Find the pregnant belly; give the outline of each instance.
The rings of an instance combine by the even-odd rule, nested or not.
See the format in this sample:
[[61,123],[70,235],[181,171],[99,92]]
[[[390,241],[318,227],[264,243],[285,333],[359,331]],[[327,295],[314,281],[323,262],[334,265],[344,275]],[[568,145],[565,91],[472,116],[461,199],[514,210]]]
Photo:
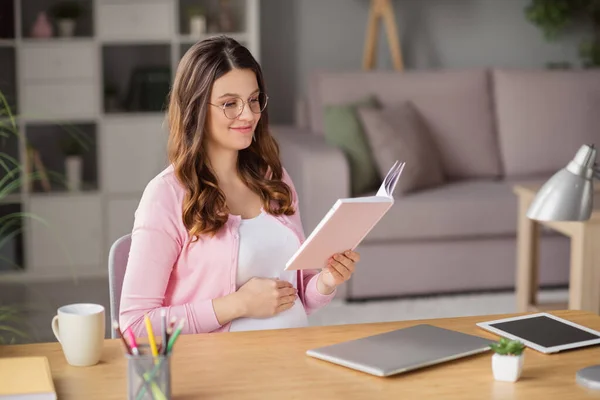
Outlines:
[[300,299],[296,299],[293,307],[272,317],[263,319],[253,318],[242,318],[232,321],[230,328],[230,331],[248,331],[257,330],[280,329],[304,327],[308,325],[307,315]]

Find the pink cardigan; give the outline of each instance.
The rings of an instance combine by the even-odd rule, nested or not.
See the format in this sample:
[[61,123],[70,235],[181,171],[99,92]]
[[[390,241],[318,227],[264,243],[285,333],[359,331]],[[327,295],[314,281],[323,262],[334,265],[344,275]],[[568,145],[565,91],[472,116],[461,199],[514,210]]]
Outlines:
[[[212,238],[204,237],[186,247],[188,235],[182,221],[182,207],[185,190],[176,177],[171,165],[149,182],[143,194],[135,214],[130,253],[122,289],[119,324],[123,331],[130,326],[137,337],[146,336],[144,314],[148,314],[156,336],[160,333],[160,309],[167,309],[167,321],[173,316],[187,320],[182,333],[199,333],[228,331],[230,324],[220,325],[213,310],[212,300],[234,292],[236,280],[240,216],[230,215],[226,225]],[[298,271],[298,292],[307,314],[329,303],[335,294],[323,295],[317,291],[317,271],[313,270]],[[285,169],[283,179],[292,189],[294,206],[297,211],[294,215],[275,217],[283,224],[293,230],[302,243],[305,239],[298,208],[297,193]]]

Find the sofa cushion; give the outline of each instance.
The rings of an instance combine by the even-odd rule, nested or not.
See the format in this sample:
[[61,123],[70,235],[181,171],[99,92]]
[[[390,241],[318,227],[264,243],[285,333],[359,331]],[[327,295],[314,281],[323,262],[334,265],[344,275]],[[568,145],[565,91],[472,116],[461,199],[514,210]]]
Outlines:
[[405,101],[412,101],[423,117],[439,149],[443,166],[448,178],[453,179],[495,177],[501,174],[499,152],[497,147],[491,98],[489,73],[484,69],[457,71],[414,71],[401,73],[390,71],[318,73],[312,76],[309,92],[309,112],[310,130],[323,135],[323,106],[334,104],[343,104],[360,99],[368,95],[375,95],[383,106],[393,106]]
[[370,96],[352,103],[324,106],[324,130],[326,142],[343,150],[347,158],[350,168],[351,192],[353,196],[359,195],[375,189],[381,182],[376,165],[361,123],[356,113],[356,107],[375,108],[379,105],[374,97]]
[[411,194],[397,199],[393,207],[367,236],[364,241],[381,241],[462,238],[472,238],[516,234],[518,207],[518,198],[512,191],[514,184],[526,182],[537,182],[545,180],[548,176],[532,177],[522,180],[497,181],[491,180],[468,180],[450,183],[431,189]]
[[552,173],[567,165],[582,144],[600,144],[600,70],[568,71],[553,71],[493,70],[499,141],[504,169],[507,176],[541,173]]
[[370,145],[380,176],[385,176],[396,160],[407,162],[395,193],[398,196],[440,185],[445,181],[439,153],[431,135],[414,106],[409,102],[404,102],[399,106],[385,109],[359,108],[357,111]]

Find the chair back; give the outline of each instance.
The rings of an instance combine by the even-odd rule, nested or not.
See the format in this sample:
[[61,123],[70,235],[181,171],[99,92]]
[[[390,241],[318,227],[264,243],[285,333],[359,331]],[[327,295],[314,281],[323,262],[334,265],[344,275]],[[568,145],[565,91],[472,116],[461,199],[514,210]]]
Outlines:
[[112,321],[119,321],[119,309],[122,287],[130,250],[131,242],[131,234],[128,234],[116,240],[112,245],[109,252],[108,263],[109,290],[110,304],[110,324],[111,338],[117,338],[118,335],[116,331],[112,326]]

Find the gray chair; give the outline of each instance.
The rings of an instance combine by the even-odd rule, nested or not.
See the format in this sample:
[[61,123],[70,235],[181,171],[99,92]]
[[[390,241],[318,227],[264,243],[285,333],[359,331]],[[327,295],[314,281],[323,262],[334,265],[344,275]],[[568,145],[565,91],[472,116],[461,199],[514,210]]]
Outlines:
[[108,263],[109,286],[110,308],[110,314],[111,318],[110,322],[111,338],[117,338],[118,335],[116,331],[112,326],[113,321],[119,321],[119,309],[122,287],[130,250],[131,242],[131,234],[128,234],[116,240],[112,245],[109,252]]

